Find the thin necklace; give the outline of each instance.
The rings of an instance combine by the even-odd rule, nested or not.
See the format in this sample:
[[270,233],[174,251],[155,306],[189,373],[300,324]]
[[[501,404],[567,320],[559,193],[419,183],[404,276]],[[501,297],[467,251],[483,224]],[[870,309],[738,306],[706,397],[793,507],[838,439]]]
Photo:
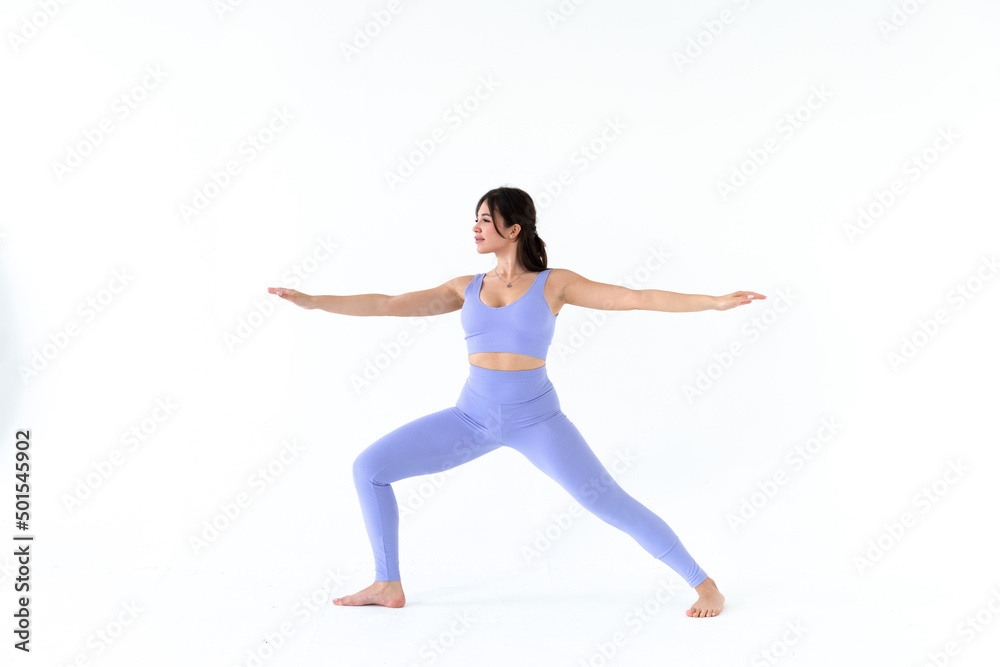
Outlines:
[[[511,281],[506,283],[506,285],[508,288],[512,287],[512,284],[517,278],[513,278],[515,279]],[[503,280],[499,275],[497,272],[496,268],[495,270],[495,273],[499,279],[501,279],[502,282]],[[523,275],[523,271],[522,274],[518,274],[518,278],[520,277],[520,275]]]

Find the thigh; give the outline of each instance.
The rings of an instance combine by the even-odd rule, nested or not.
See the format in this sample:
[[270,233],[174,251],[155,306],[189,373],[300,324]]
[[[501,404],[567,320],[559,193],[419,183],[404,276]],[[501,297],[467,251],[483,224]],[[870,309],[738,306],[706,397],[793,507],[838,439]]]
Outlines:
[[608,494],[608,490],[619,491],[620,487],[590,447],[577,427],[561,410],[557,415],[506,435],[504,444],[520,452],[536,467],[563,487],[571,496],[585,507],[592,507],[598,501],[616,497],[616,493]]
[[355,476],[377,483],[384,484],[414,476],[441,472],[474,459],[496,449],[499,445],[489,434],[475,427],[459,410],[451,407],[420,417],[397,428],[378,439],[360,453],[354,463]]

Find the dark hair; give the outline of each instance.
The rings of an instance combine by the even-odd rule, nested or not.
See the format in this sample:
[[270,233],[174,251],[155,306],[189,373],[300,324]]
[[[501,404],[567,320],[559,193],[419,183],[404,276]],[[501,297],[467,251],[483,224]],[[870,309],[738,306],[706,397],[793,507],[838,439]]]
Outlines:
[[479,210],[485,200],[495,228],[499,236],[504,236],[497,227],[495,211],[499,212],[507,228],[517,224],[522,227],[518,235],[517,261],[529,271],[538,272],[547,269],[547,255],[544,241],[538,236],[536,228],[536,213],[533,201],[529,195],[521,189],[509,187],[500,187],[489,191],[481,197],[476,206],[476,216],[478,220]]

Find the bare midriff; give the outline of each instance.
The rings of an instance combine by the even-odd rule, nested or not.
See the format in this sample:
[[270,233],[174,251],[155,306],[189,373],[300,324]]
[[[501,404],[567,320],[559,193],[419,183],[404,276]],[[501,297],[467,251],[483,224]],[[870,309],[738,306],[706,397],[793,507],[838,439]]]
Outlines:
[[535,357],[514,353],[481,352],[469,354],[468,357],[470,364],[484,368],[503,371],[529,370],[539,368],[545,365],[545,360]]

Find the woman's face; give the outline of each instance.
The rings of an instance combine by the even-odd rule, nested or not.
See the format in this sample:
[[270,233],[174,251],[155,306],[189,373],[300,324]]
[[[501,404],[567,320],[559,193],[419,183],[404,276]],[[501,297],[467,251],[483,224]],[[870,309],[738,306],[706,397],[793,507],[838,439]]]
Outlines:
[[[473,229],[477,247],[477,252],[482,253],[497,252],[506,247],[510,240],[499,235],[497,229],[503,230],[503,219],[498,215],[495,219],[490,213],[485,200],[478,210],[478,216]],[[509,234],[517,230],[512,229],[505,232]],[[496,229],[494,227],[494,220],[496,224]]]

